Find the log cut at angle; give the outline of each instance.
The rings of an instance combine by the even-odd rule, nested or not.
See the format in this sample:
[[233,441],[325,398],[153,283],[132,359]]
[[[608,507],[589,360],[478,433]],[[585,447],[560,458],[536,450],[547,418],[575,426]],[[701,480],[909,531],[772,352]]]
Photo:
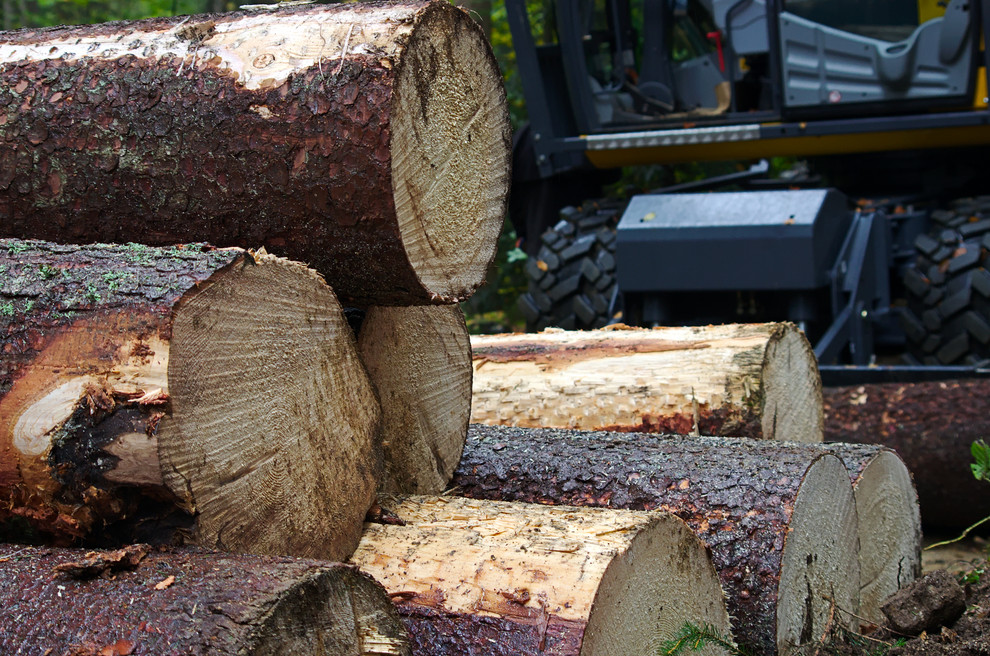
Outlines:
[[365,512],[373,502],[381,459],[377,436],[381,416],[373,390],[357,355],[354,337],[331,290],[317,273],[297,263],[260,253],[195,246],[158,248],[136,245],[71,246],[29,241],[0,240],[0,441],[0,522],[9,528],[24,524],[58,542],[171,541],[189,533],[198,545],[234,551],[345,559],[357,544]]
[[540,334],[472,336],[474,371],[472,422],[493,425],[652,432],[748,437],[803,442],[822,442],[823,426],[821,381],[815,356],[806,338],[792,323],[671,328],[633,329],[627,327],[588,331],[548,330]]
[[410,655],[406,630],[381,585],[351,566],[321,561],[217,553],[195,549],[152,549],[143,544],[112,551],[85,552],[80,550],[0,545],[0,653],[13,654],[203,656],[213,655],[330,654],[337,656]]
[[725,589],[734,635],[740,646],[756,654],[781,654],[819,639],[832,622],[855,628],[855,616],[832,611],[836,607],[855,614],[859,596],[858,525],[852,486],[846,468],[838,458],[811,445],[730,438],[684,438],[639,434],[515,428],[471,425],[462,460],[451,483],[459,493],[472,498],[568,505],[669,511],[684,520],[711,549],[713,562]]
[[432,2],[337,4],[0,33],[0,236],[81,243],[134,241],[156,245],[191,242],[258,248],[308,264],[322,273],[341,298],[355,304],[417,304],[461,301],[482,284],[502,226],[509,180],[510,126],[500,72],[481,28],[464,12],[440,0]]
[[[729,641],[730,633],[724,598],[706,548],[682,521],[668,514],[589,508],[561,508],[465,499],[451,496],[427,497],[416,496],[398,500],[393,509],[401,524],[369,524],[351,561],[381,582],[397,604],[409,631],[413,653],[425,656],[510,656],[545,654],[561,656],[646,656],[656,654],[663,643],[676,635],[685,623],[710,627]],[[706,656],[726,655],[726,650],[713,644],[702,650]]]

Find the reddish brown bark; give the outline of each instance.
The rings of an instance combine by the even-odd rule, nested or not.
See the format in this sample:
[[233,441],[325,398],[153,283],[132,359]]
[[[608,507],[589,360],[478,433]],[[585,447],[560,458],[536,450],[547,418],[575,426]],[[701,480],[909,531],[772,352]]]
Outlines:
[[918,494],[922,521],[927,527],[957,530],[963,528],[990,514],[990,495],[985,482],[974,479],[970,470],[972,442],[990,436],[990,380],[963,380],[938,382],[878,384],[824,389],[825,440],[883,445],[895,450],[911,471]]
[[[131,547],[125,555],[106,553],[88,556],[81,551],[0,545],[0,652],[7,654],[143,655],[299,653],[324,653],[356,656],[369,653],[408,654],[404,628],[380,584],[351,566],[310,560],[223,554],[191,549],[171,550]],[[394,646],[394,651],[372,652],[367,650],[371,639]]]
[[[249,88],[215,63],[221,58],[197,49],[226,24],[260,13],[240,13],[12,32],[0,35],[0,236],[80,243],[138,241],[156,245],[205,240],[220,246],[267,247],[270,252],[307,263],[322,272],[340,295],[360,303],[401,304],[433,300],[419,281],[398,233],[392,190],[391,110],[400,63],[383,55],[327,53],[327,61],[297,71],[284,80]],[[101,58],[102,44],[92,56],[3,61],[3,46],[32,45],[45,52],[51,43],[99,37],[112,46],[144,33],[170,30],[188,46],[189,57],[126,54],[117,58]],[[443,15],[454,40],[458,32],[475,24],[445,3],[408,2],[399,22],[430,13]],[[276,16],[322,15],[336,10],[318,5],[281,10]],[[381,8],[380,3],[369,3],[369,11]]]
[[725,591],[736,640],[754,653],[771,654],[776,652],[776,606],[782,554],[795,501],[806,471],[825,451],[813,446],[728,438],[682,438],[658,435],[496,427],[474,424],[470,427],[464,455],[450,485],[461,495],[473,498],[553,504],[670,511],[685,521],[712,549],[712,558]]
[[[201,245],[156,249],[136,245],[119,247],[96,245],[83,247],[0,239],[0,394],[0,514],[0,523],[7,519],[7,532],[24,540],[34,529],[68,538],[86,536],[95,525],[111,540],[118,529],[128,534],[136,530],[146,539],[161,538],[178,527],[188,527],[192,520],[172,503],[160,504],[157,523],[131,522],[142,505],[172,498],[163,484],[141,488],[108,480],[105,475],[113,470],[118,459],[102,450],[121,433],[144,433],[154,437],[161,417],[171,410],[168,395],[143,400],[133,395],[115,395],[103,386],[94,384],[70,419],[62,425],[41,471],[11,442],[16,422],[25,405],[59,381],[59,367],[68,376],[74,366],[80,374],[117,361],[119,347],[135,337],[140,344],[169,339],[173,306],[185,294],[221,270],[245,260],[241,250],[220,250]],[[77,357],[73,362],[47,360],[43,354],[51,349]],[[24,381],[21,389],[10,393],[17,380]],[[124,523],[111,530],[106,524]]]

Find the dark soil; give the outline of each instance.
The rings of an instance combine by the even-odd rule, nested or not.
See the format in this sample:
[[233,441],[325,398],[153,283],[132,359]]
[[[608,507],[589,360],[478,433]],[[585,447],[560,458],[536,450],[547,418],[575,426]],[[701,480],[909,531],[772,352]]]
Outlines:
[[945,569],[962,584],[966,599],[966,609],[960,618],[947,626],[934,628],[915,637],[900,635],[887,628],[870,625],[863,626],[859,635],[836,631],[819,644],[808,647],[807,656],[985,656],[990,656],[990,562],[987,558],[987,541],[978,539],[959,545],[953,545],[937,551],[924,553],[925,571],[931,573],[936,567]]

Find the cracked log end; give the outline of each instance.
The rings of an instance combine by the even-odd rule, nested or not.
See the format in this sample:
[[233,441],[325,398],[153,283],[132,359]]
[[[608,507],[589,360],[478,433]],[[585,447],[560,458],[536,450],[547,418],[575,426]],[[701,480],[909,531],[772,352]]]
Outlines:
[[861,570],[860,613],[866,620],[880,624],[886,619],[879,608],[888,597],[912,582],[921,575],[921,521],[917,496],[910,473],[902,459],[892,450],[872,445],[830,444],[824,446],[835,451],[849,469],[853,483],[860,527],[860,566]]
[[776,643],[778,653],[783,654],[797,646],[817,642],[833,626],[846,626],[856,631],[859,622],[849,613],[857,613],[859,600],[858,519],[852,486],[845,465],[834,455],[822,455],[808,468],[802,480],[788,525],[781,562],[778,592]]
[[[369,524],[352,561],[382,583],[398,605],[409,629],[414,652],[466,656],[544,653],[623,656],[652,653],[687,623],[711,626],[725,636],[731,635],[722,589],[705,546],[682,521],[669,514],[480,501],[453,497],[408,497],[393,508],[405,526]],[[724,652],[711,645],[703,651],[711,655]]]
[[26,548],[0,544],[4,575],[0,580],[0,644],[1,653],[144,654],[337,654],[347,656],[378,654],[409,655],[406,632],[396,612],[381,586],[354,568],[343,564],[246,555],[229,555],[191,549],[153,550],[104,576],[74,578],[58,572],[85,557],[81,550]]
[[804,335],[793,323],[768,324],[770,336],[766,344],[762,370],[763,396],[761,425],[764,438],[802,442],[822,442],[824,433],[823,391],[816,358],[810,343]]
[[465,443],[470,415],[472,373],[469,334],[459,305],[446,306],[372,307],[367,311],[360,329],[358,344],[360,354],[381,401],[383,417],[382,441],[385,460],[385,474],[381,491],[392,493],[437,494],[447,486],[459,461]]

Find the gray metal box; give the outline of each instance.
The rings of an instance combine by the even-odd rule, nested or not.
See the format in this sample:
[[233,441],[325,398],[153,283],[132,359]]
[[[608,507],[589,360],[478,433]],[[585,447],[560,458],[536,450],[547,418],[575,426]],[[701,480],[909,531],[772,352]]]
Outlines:
[[782,290],[808,290],[823,287],[829,283],[828,274],[848,229],[851,216],[845,196],[834,190],[799,190],[655,195],[644,195],[633,198],[618,225],[616,251],[619,288],[623,291]]

